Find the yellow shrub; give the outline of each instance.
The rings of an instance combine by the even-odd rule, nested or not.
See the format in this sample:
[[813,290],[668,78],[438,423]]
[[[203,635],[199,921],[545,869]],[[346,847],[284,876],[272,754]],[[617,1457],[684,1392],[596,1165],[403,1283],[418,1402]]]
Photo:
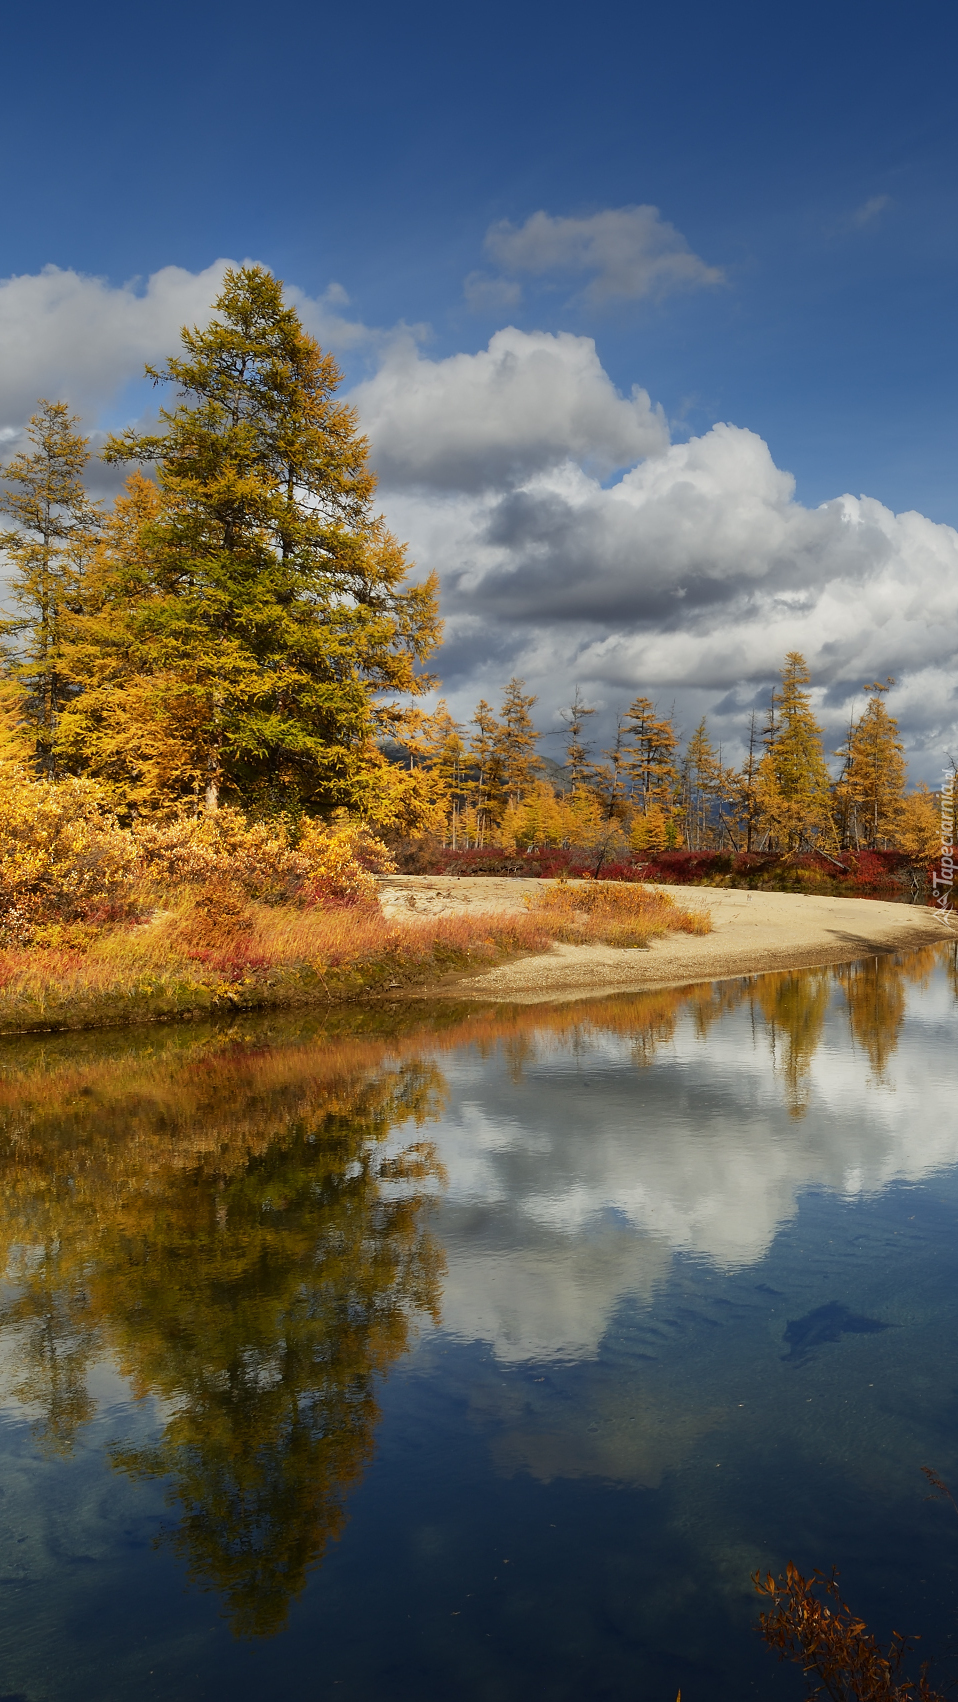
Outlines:
[[163,824],[141,823],[133,830],[144,878],[159,888],[202,887],[225,883],[266,902],[292,901],[308,875],[306,864],[290,847],[285,829],[258,823],[250,825],[240,811],[228,805],[212,813],[195,816],[183,815]]
[[136,850],[131,836],[117,826],[96,786],[87,780],[69,779],[58,783],[34,780],[22,769],[4,766],[0,770],[0,939],[26,944],[39,926],[61,922],[83,922],[125,913],[133,903]]
[[312,822],[300,838],[298,854],[308,865],[308,882],[315,901],[372,902],[377,891],[375,873],[390,872],[396,867],[386,847],[363,825],[338,816],[329,827]]
[[645,813],[635,813],[629,834],[629,847],[635,853],[654,853],[664,850],[669,842],[669,818],[660,806],[654,805]]
[[96,784],[86,780],[36,781],[22,769],[0,762],[0,944],[81,948],[88,935],[82,930],[151,907],[160,897],[192,892],[304,906],[371,902],[376,892],[375,872],[393,868],[387,849],[363,826],[340,815],[330,824],[308,823],[294,844],[286,828],[247,822],[239,811],[228,807],[200,817],[183,816],[164,824],[142,823],[132,830],[119,828]]
[[900,848],[918,861],[933,861],[939,856],[941,848],[941,816],[937,801],[925,785],[903,798],[896,827],[895,838]]
[[294,845],[284,825],[248,823],[239,810],[226,806],[209,815],[183,816],[161,826],[149,822],[134,829],[144,879],[158,888],[228,888],[266,903],[308,904],[322,902],[354,903],[371,897],[376,890],[372,870],[393,868],[385,847],[362,826],[338,815],[331,824],[308,822]]

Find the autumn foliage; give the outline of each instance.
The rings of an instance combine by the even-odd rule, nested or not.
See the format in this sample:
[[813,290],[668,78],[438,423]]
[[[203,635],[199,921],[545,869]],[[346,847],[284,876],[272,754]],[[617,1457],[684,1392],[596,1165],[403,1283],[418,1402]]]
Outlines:
[[[561,712],[568,735],[561,774],[546,778],[531,713],[536,701],[518,678],[506,686],[499,719],[483,699],[467,728],[455,722],[444,701],[429,715],[415,714],[397,734],[393,752],[414,772],[441,782],[446,802],[440,850],[473,860],[533,856],[552,872],[569,860],[607,875],[680,854],[722,857],[744,868],[740,860],[759,857],[785,865],[830,865],[847,876],[851,860],[896,852],[902,863],[925,865],[940,853],[941,819],[938,800],[925,786],[907,793],[901,739],[883,698],[894,682],[866,685],[871,695],[837,751],[837,774],[833,774],[812,704],[811,677],[803,656],[793,651],[785,657],[780,686],[772,690],[763,726],[752,716],[742,768],[727,767],[712,743],[704,717],[683,743],[673,719],[641,693],[618,716],[614,744],[599,754],[587,738],[591,708],[576,687],[571,705]],[[421,851],[403,865],[422,870]]]
[[134,886],[137,851],[132,835],[123,832],[104,808],[97,788],[85,779],[70,779],[60,783],[29,780],[20,770],[0,776],[0,942],[29,944],[43,926],[55,922],[79,922],[121,915],[129,909]]
[[[642,881],[772,885],[787,890],[895,890],[940,849],[939,803],[927,790],[906,794],[901,742],[880,681],[847,732],[837,776],[829,769],[804,657],[790,652],[741,770],[727,767],[703,720],[684,740],[671,715],[641,690],[619,713],[613,743],[598,751],[588,736],[595,710],[577,689],[564,712],[566,762],[544,772],[532,694],[520,677],[506,683],[498,712],[483,700],[465,729],[442,701],[426,714],[416,704],[435,682],[423,670],[441,635],[435,582],[411,583],[405,551],[374,510],[375,478],[335,363],[308,335],[272,274],[252,266],[228,270],[209,325],[183,329],[181,353],[149,373],[170,398],[154,435],[130,430],[107,441],[104,458],[133,469],[111,513],[89,499],[84,482],[89,447],[63,402],[42,401],[0,483],[15,614],[0,623],[0,978],[8,1025],[35,1026],[301,999],[394,985],[556,940],[640,946],[669,929],[701,932],[707,921],[641,889]],[[550,891],[525,919],[387,926],[376,907],[376,877],[397,865],[422,872],[472,861],[477,870],[593,878],[590,897]]]
[[[543,763],[533,713],[537,699],[519,676],[506,682],[498,711],[481,699],[468,725],[456,721],[443,699],[426,713],[416,703],[436,682],[423,670],[441,635],[435,581],[410,582],[405,550],[374,510],[375,479],[354,410],[339,398],[341,373],[305,330],[278,281],[258,265],[228,269],[209,324],[181,331],[181,352],[147,373],[170,398],[152,435],[131,430],[107,440],[102,456],[132,470],[110,513],[89,499],[83,482],[89,449],[65,403],[42,400],[0,482],[0,509],[12,524],[0,537],[10,563],[14,615],[0,622],[6,655],[0,678],[0,769],[19,765],[34,779],[95,783],[110,812],[171,867],[208,854],[197,832],[186,842],[183,822],[226,805],[278,840],[265,890],[248,896],[304,889],[304,820],[326,822],[341,808],[388,844],[409,871],[434,867],[441,852],[523,856],[570,852],[596,876],[678,853],[825,859],[896,851],[919,868],[938,855],[942,833],[938,799],[925,789],[907,792],[902,741],[886,699],[895,681],[870,681],[839,749],[826,751],[806,660],[789,651],[761,718],[752,712],[742,766],[728,766],[704,719],[687,731],[643,689],[615,711],[614,736],[604,749],[589,735],[596,712],[577,687],[559,717],[566,731],[563,763]],[[806,864],[799,886],[807,888],[828,874]],[[247,866],[254,848],[244,840],[238,862]]]
[[761,1631],[767,1643],[785,1660],[800,1664],[808,1681],[810,1699],[826,1696],[833,1702],[944,1702],[940,1692],[930,1688],[924,1668],[915,1680],[904,1675],[902,1667],[911,1645],[896,1631],[883,1649],[861,1618],[854,1614],[840,1594],[835,1570],[827,1577],[817,1570],[807,1579],[789,1562],[784,1577],[753,1575],[754,1588],[771,1604],[760,1616]]
[[297,835],[280,825],[250,824],[234,809],[121,828],[90,781],[33,781],[9,772],[0,779],[0,1025],[5,1028],[60,1027],[272,1004],[294,1004],[406,986],[431,974],[494,962],[505,953],[542,949],[552,936],[544,920],[531,916],[434,919],[428,922],[386,923],[378,906],[376,874],[392,866],[386,849],[366,828],[341,816],[325,825],[306,821]]
[[375,874],[393,867],[387,849],[365,827],[342,816],[326,824],[307,822],[294,834],[282,824],[249,823],[238,810],[226,807],[209,816],[180,814],[163,824],[148,821],[124,830],[110,812],[100,789],[88,779],[32,780],[19,769],[0,770],[0,944],[55,943],[50,930],[64,924],[101,924],[126,918],[212,890],[267,904],[342,906],[371,902],[376,892]]

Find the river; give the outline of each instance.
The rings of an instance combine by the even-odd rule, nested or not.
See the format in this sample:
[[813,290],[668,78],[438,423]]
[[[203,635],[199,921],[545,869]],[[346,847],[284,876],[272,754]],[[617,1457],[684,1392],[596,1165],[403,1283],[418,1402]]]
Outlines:
[[838,1565],[845,1595],[878,1632],[918,1633],[941,1686],[955,1674],[958,1519],[947,1502],[928,1500],[927,1465],[958,1491],[958,1148],[955,947],[935,946],[849,965],[547,1007],[380,1007],[0,1041],[0,1222],[5,1270],[0,1309],[0,1702],[144,1702],[150,1698],[357,1702],[607,1702],[796,1697],[802,1685],[761,1643],[751,1572]]

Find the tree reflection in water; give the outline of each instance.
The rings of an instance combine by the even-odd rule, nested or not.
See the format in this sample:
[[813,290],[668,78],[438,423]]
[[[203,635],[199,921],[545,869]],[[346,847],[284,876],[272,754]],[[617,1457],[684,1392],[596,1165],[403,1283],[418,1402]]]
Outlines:
[[755,1000],[765,1019],[775,1066],[782,1082],[789,1114],[798,1117],[804,1115],[809,1102],[809,1076],[812,1062],[821,1040],[831,995],[831,977],[828,970],[811,971],[805,970],[762,978],[755,984]]
[[259,1055],[214,1047],[160,1067],[129,1062],[112,1083],[96,1070],[53,1071],[47,1085],[59,1100],[60,1117],[35,1079],[32,1120],[8,1123],[0,1159],[6,1265],[18,1291],[1,1316],[16,1341],[15,1393],[39,1412],[40,1444],[63,1451],[91,1411],[84,1375],[94,1353],[108,1353],[140,1397],[157,1396],[170,1415],[154,1448],[114,1450],[114,1464],[130,1474],[163,1476],[179,1519],[166,1535],[195,1583],[220,1591],[237,1634],[266,1636],[280,1629],[311,1568],[343,1528],[345,1499],[371,1457],[376,1381],[406,1349],[417,1310],[437,1316],[443,1260],[427,1220],[442,1177],[432,1145],[417,1140],[396,1151],[383,1145],[394,1126],[435,1114],[442,1080],[433,1063],[378,1063],[362,1045],[318,1064],[313,1049]]
[[[840,966],[834,971],[842,986],[847,1004],[850,1029],[855,1042],[867,1053],[876,1080],[882,1080],[887,1065],[897,1046],[906,1009],[906,985],[926,983],[934,967],[942,962],[943,952],[941,947],[932,946],[913,951],[901,957],[877,956]],[[947,959],[953,971],[955,948],[947,948]]]

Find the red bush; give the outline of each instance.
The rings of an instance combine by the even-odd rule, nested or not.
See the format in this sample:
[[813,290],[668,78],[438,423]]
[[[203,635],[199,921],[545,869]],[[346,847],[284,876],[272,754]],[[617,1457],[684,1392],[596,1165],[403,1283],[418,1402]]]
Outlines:
[[[699,884],[728,880],[732,884],[793,891],[805,887],[852,895],[898,898],[911,890],[911,873],[924,874],[903,851],[848,851],[830,856],[817,850],[796,854],[675,849],[599,864],[598,875],[603,880],[674,885]],[[564,874],[570,879],[596,875],[596,857],[583,851],[550,848],[528,852],[509,852],[494,847],[462,850],[438,849],[418,868],[418,872],[454,875],[491,875],[551,879]]]

